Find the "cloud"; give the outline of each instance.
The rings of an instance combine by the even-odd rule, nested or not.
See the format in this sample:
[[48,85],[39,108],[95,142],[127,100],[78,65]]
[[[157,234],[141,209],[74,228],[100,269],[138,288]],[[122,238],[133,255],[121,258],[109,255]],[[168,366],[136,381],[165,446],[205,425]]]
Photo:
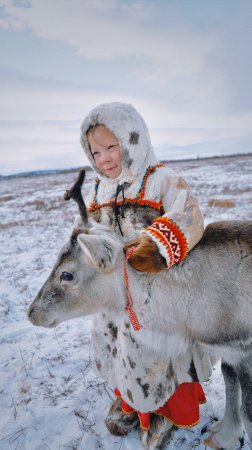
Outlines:
[[93,107],[104,102],[119,101],[131,103],[140,111],[150,128],[160,130],[179,129],[209,130],[209,133],[218,130],[223,130],[239,134],[248,131],[252,123],[252,111],[247,111],[238,115],[234,113],[228,115],[221,112],[214,114],[204,110],[204,105],[199,111],[185,108],[181,111],[176,109],[176,102],[167,104],[163,98],[145,95],[133,95],[118,89],[104,89],[77,84],[62,82],[34,77],[20,72],[0,68],[0,116],[4,122],[23,122],[27,121],[48,122],[75,123],[80,125],[86,115]]
[[[113,81],[113,67],[128,58],[127,76],[128,82],[157,95],[164,94],[166,101],[173,102],[173,109],[179,110],[189,108],[199,112],[227,111],[231,108],[248,109],[252,108],[252,98],[250,83],[252,73],[251,52],[252,29],[250,23],[252,8],[251,2],[244,0],[241,4],[232,0],[219,2],[213,6],[213,1],[204,1],[204,5],[195,0],[175,2],[128,0],[76,0],[72,2],[68,0],[18,1],[4,0],[0,20],[0,27],[13,31],[30,30],[33,35],[49,41],[60,42],[70,46],[79,58],[100,62],[102,79],[102,63],[111,61],[111,73],[109,78]],[[98,73],[94,76],[98,82]]]
[[251,65],[252,55],[251,45],[252,37],[252,29],[251,25],[252,17],[252,3],[245,0],[239,4],[240,7],[235,11],[236,13],[231,15],[224,27],[219,27],[214,54],[209,54],[207,62],[210,66],[214,65],[218,67],[218,71],[222,74],[222,79],[220,84],[222,91],[226,93],[226,103],[228,111],[236,112],[250,110],[252,109],[252,91],[250,86],[252,77],[252,63]]
[[[152,1],[86,0],[42,0],[1,0],[0,13],[0,29],[6,39],[10,39],[12,51],[8,50],[8,42],[4,39],[3,61],[13,69],[0,68],[0,115],[2,119],[0,144],[4,163],[13,168],[15,155],[18,164],[22,164],[22,153],[25,164],[41,164],[45,155],[49,164],[63,163],[75,158],[83,158],[79,142],[79,130],[81,122],[91,108],[103,102],[120,101],[132,103],[144,117],[149,128],[154,146],[164,150],[166,146],[194,145],[219,139],[233,138],[248,134],[252,124],[252,96],[250,86],[252,71],[250,60],[252,33],[250,25],[251,4],[243,0],[242,7],[232,0],[218,2],[218,7],[205,0],[204,5],[196,0],[175,2]],[[40,53],[43,41],[43,59]],[[72,68],[67,75],[68,64]],[[25,71],[13,70],[18,67]]]
[[[155,79],[163,68],[170,77],[179,76],[190,76],[200,71],[204,62],[204,57],[214,45],[214,39],[210,34],[196,33],[185,24],[177,30],[169,15],[169,10],[163,12],[168,15],[166,26],[157,29],[152,20],[153,15],[158,20],[163,8],[152,2],[135,1],[123,2],[112,0],[97,0],[91,1],[75,0],[74,3],[67,0],[45,0],[41,2],[30,0],[30,7],[21,8],[9,1],[5,1],[5,14],[0,22],[0,26],[17,31],[29,28],[35,35],[48,40],[60,40],[72,46],[78,54],[87,58],[103,60],[129,56],[147,57],[154,67],[149,79]],[[164,66],[168,65],[169,70]]]
[[95,106],[104,102],[119,101],[132,103],[142,114],[150,128],[160,130],[179,129],[208,130],[215,133],[217,129],[227,133],[239,134],[243,132],[247,133],[252,123],[252,111],[226,114],[220,111],[214,114],[210,111],[204,111],[204,104],[199,111],[186,108],[177,111],[176,101],[167,104],[163,98],[145,95],[133,95],[118,89],[104,89],[77,84],[60,82],[35,77],[11,70],[4,70],[0,70],[0,116],[4,122],[55,122],[80,124],[88,112]]
[[81,121],[91,108],[102,102],[117,100],[121,97],[121,93],[111,89],[103,89],[93,86],[88,86],[47,79],[36,77],[17,71],[0,67],[0,94],[1,98],[0,107],[0,115],[5,121],[40,120],[77,120]]

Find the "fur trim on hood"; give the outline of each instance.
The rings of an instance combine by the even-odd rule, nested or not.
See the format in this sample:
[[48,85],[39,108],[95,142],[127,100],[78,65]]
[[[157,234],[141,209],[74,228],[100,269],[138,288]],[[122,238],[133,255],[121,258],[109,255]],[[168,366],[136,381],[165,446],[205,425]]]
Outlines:
[[94,170],[101,176],[103,176],[96,166],[91,153],[87,139],[86,133],[90,127],[99,124],[103,125],[115,135],[119,142],[121,153],[122,171],[115,181],[120,181],[125,178],[128,180],[133,179],[147,167],[156,164],[157,160],[152,147],[148,130],[146,125],[140,114],[131,105],[118,102],[113,102],[100,105],[93,109],[88,115],[84,121],[81,128],[81,143],[86,154]]

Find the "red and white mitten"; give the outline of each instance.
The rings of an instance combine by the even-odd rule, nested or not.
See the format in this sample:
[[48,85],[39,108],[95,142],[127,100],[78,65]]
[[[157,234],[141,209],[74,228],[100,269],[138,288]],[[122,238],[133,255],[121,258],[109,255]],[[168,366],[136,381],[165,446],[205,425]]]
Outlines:
[[188,251],[188,244],[185,236],[177,224],[177,223],[168,218],[164,217],[160,217],[153,221],[152,225],[142,231],[142,235],[151,238],[156,244],[160,253],[164,258],[166,262],[168,268],[172,267],[175,264],[184,260],[187,255]]

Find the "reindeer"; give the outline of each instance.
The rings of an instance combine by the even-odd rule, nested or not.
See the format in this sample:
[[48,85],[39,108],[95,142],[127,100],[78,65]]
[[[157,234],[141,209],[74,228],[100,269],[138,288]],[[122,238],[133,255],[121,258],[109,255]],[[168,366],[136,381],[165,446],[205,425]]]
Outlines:
[[[128,280],[134,311],[142,327],[139,331],[134,332],[135,345],[147,346],[149,350],[161,354],[166,358],[175,357],[179,354],[184,355],[197,342],[206,353],[222,358],[221,366],[226,388],[226,404],[224,418],[208,428],[210,434],[205,443],[211,447],[233,449],[238,439],[242,439],[244,427],[247,432],[250,444],[252,444],[252,221],[226,221],[208,225],[201,240],[184,261],[168,270],[156,274],[139,272],[128,266]],[[105,227],[89,219],[80,189],[84,176],[82,172],[73,189],[66,194],[66,198],[73,197],[79,206],[82,223],[80,227],[74,230],[68,242],[62,247],[57,261],[49,277],[29,307],[28,318],[35,326],[54,327],[66,320],[99,312],[107,312],[123,319],[127,316],[125,282],[123,274],[123,267],[125,263],[123,244],[120,238]],[[147,307],[145,300],[148,296],[150,300]],[[125,336],[131,331],[125,330]]]

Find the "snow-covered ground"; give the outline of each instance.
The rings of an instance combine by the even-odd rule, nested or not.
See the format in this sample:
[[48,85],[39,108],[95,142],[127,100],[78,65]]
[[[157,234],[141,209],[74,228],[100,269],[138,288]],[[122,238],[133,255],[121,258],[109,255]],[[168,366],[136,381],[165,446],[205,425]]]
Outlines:
[[[69,235],[76,210],[75,205],[62,200],[63,191],[72,184],[74,173],[21,178],[16,178],[0,181],[1,287],[0,314],[0,450],[54,450],[58,449],[73,450],[124,450],[141,449],[137,431],[132,432],[125,438],[111,436],[103,423],[114,394],[102,379],[97,378],[91,367],[89,348],[90,330],[90,317],[67,322],[52,330],[34,327],[26,319],[27,307],[48,275],[60,248]],[[205,217],[206,224],[216,220],[252,219],[252,156],[217,159],[173,163],[168,164],[186,178],[198,198]],[[223,381],[218,363],[210,380],[204,386],[208,401],[206,405],[201,406],[202,419],[199,425],[192,429],[181,429],[176,432],[169,449],[204,449],[200,432],[205,423],[223,415],[225,398]],[[85,190],[89,189],[93,174],[88,172]],[[246,442],[243,450],[250,448]]]

